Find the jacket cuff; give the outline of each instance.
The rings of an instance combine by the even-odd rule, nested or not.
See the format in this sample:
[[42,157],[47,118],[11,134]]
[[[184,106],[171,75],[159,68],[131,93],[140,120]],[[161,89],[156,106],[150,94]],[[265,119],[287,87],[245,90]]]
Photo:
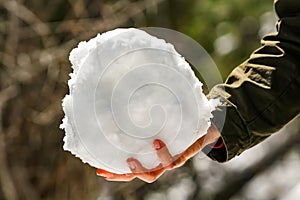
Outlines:
[[[207,146],[202,151],[207,154],[210,158],[219,162],[225,162],[242,153],[245,149],[249,148],[250,143],[250,137],[246,126],[244,121],[238,112],[234,107],[223,107],[218,110],[213,112],[214,117],[212,121],[217,128],[221,132],[221,137],[217,143],[223,140],[224,144],[223,148],[218,148],[218,149]],[[222,123],[222,120],[224,117],[226,111],[225,123]]]

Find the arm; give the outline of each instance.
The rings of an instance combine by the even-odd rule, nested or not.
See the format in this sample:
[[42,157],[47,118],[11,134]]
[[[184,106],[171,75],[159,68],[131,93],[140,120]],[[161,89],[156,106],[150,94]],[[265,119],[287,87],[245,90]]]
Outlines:
[[[300,0],[279,0],[275,2],[275,9],[279,19],[277,25],[278,33],[266,36],[262,41],[262,46],[255,51],[248,60],[233,70],[224,84],[215,86],[210,92],[209,96],[212,98],[221,97],[223,104],[219,111],[215,112],[213,121],[220,131],[225,145],[223,149],[214,149],[207,154],[212,158],[220,162],[226,161],[261,142],[273,133],[277,131],[299,114],[300,108],[300,8]],[[226,109],[226,117],[224,126],[220,123],[219,117]],[[203,150],[209,151],[207,148]]]

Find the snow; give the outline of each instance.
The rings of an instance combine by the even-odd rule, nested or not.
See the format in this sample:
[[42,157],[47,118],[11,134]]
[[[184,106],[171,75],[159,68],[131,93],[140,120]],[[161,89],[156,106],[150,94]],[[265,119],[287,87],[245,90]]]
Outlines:
[[181,55],[177,53],[173,45],[150,35],[142,30],[132,28],[124,29],[110,31],[99,35],[87,42],[80,42],[78,46],[72,50],[69,57],[73,70],[68,83],[70,92],[63,100],[63,108],[65,115],[61,128],[65,129],[64,150],[69,151],[84,162],[94,167],[117,173],[129,173],[130,171],[125,160],[130,157],[137,158],[146,168],[153,168],[160,163],[152,146],[152,140],[161,139],[166,143],[172,156],[181,153],[195,141],[206,133],[210,125],[211,113],[219,101],[207,99],[202,90],[202,84],[195,76],[189,65]]

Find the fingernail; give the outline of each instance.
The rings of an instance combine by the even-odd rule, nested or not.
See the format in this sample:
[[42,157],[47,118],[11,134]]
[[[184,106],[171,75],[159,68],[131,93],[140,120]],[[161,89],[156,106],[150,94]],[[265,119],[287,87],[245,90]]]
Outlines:
[[103,170],[99,169],[97,169],[96,172],[97,175],[100,176],[106,176],[106,174]]
[[133,161],[129,161],[131,162],[128,162],[129,167],[131,170],[135,170],[136,168],[136,166],[134,162]]
[[108,176],[105,174],[98,174],[97,172],[97,175],[103,177],[103,178],[107,178]]
[[154,148],[157,150],[161,149],[163,146],[159,140],[154,140],[153,143]]

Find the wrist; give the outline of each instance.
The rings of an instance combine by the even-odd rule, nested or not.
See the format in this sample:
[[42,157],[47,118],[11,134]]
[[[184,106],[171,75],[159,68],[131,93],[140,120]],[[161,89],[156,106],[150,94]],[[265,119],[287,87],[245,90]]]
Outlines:
[[206,135],[204,137],[203,145],[206,146],[211,144],[216,143],[221,136],[221,135],[217,128],[212,124],[208,130]]

